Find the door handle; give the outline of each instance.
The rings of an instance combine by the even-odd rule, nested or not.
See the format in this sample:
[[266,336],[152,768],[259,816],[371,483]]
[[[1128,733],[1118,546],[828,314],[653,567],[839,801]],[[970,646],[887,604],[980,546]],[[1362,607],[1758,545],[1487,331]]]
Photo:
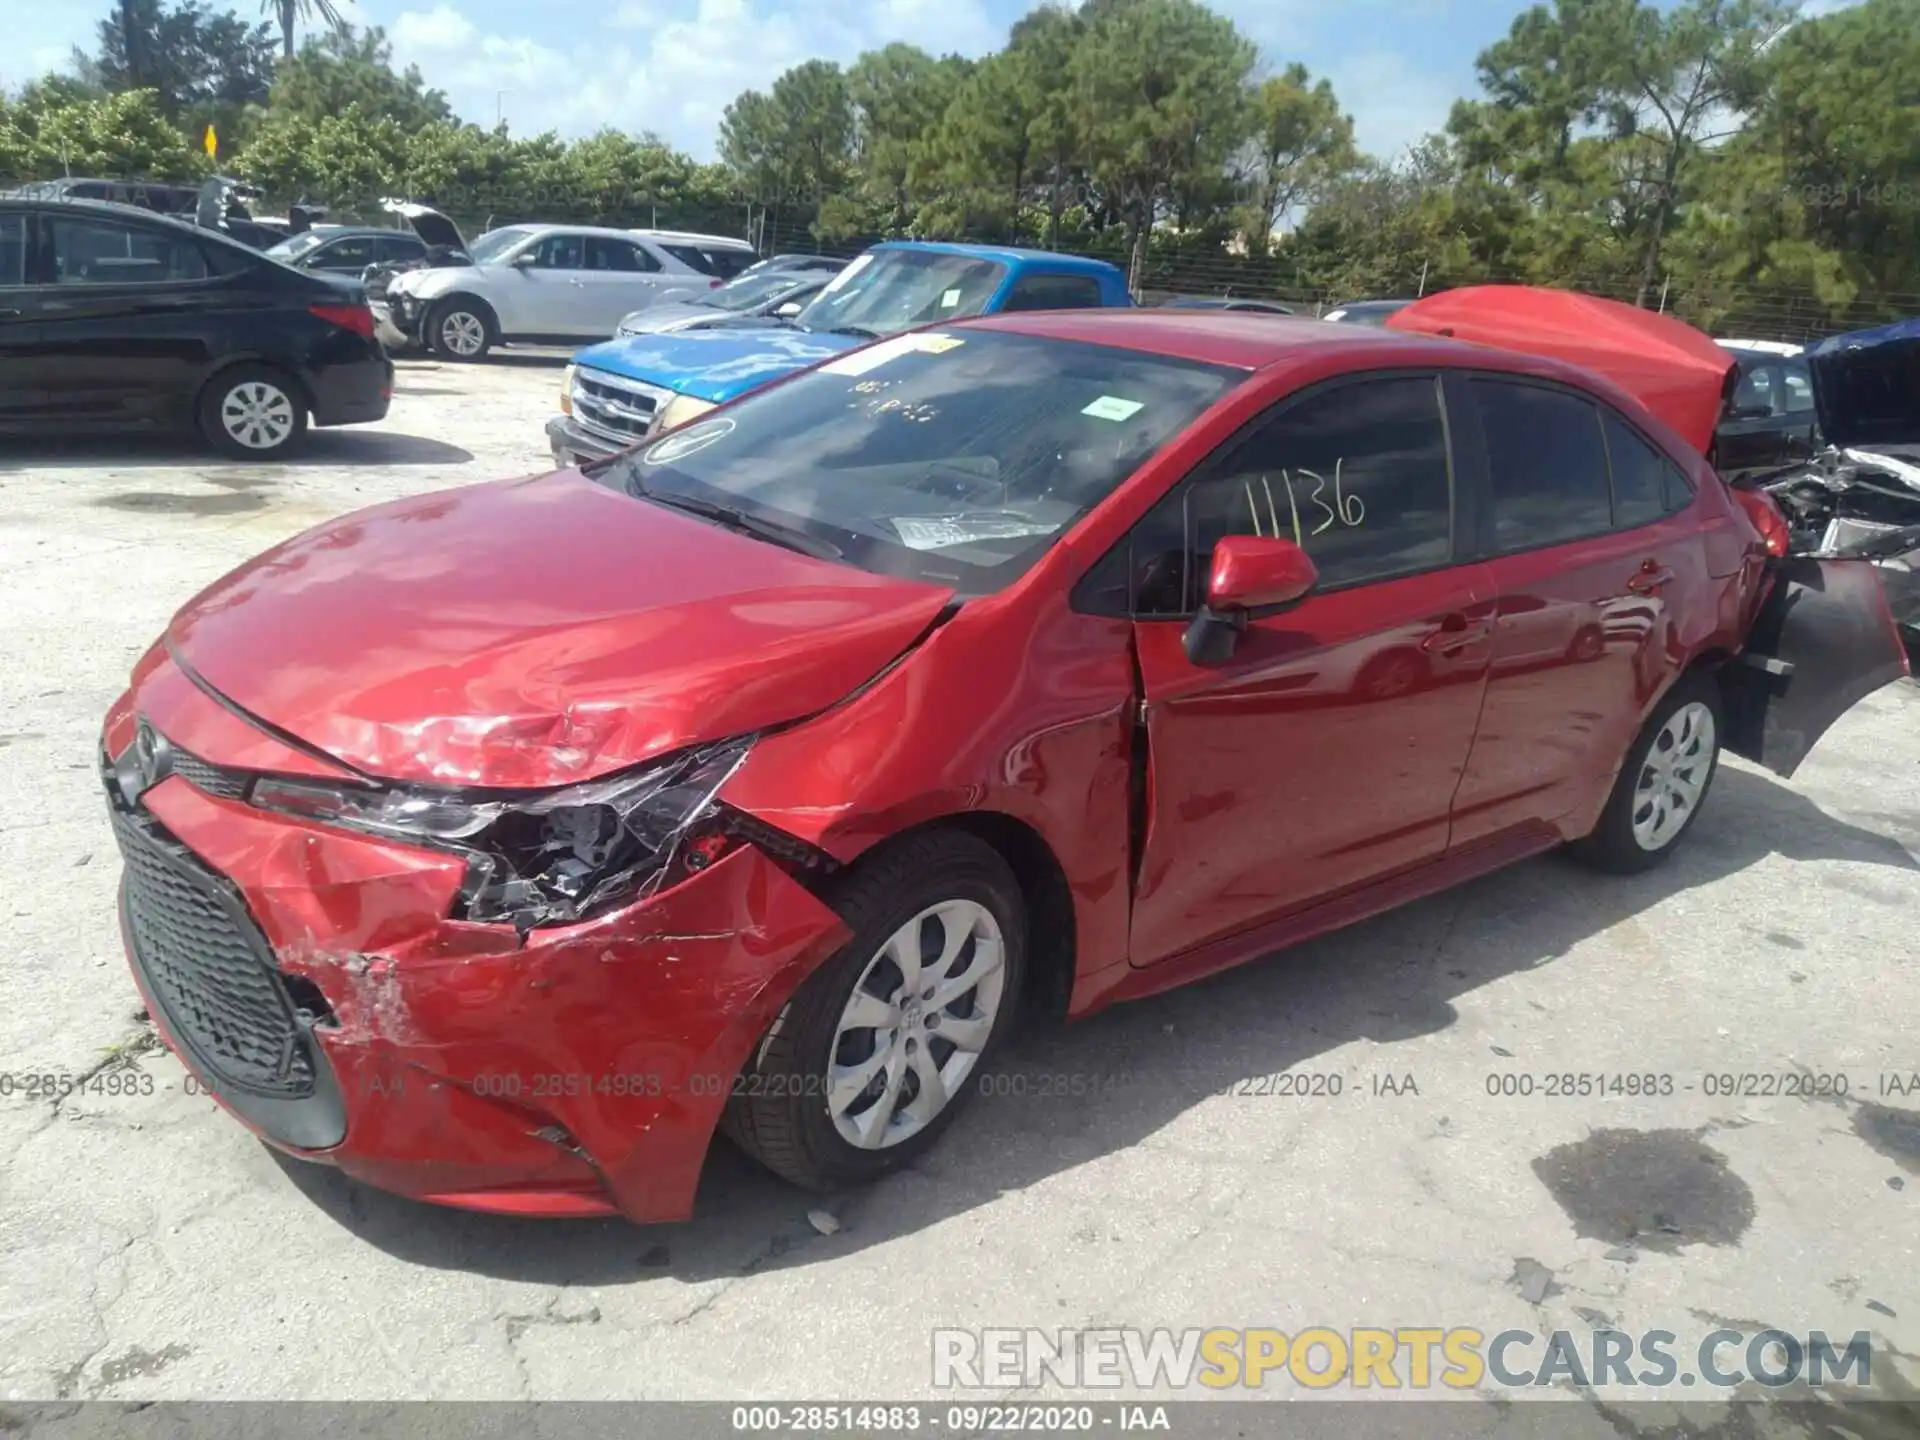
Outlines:
[[1470,622],[1465,613],[1455,612],[1445,616],[1439,621],[1438,628],[1419,641],[1422,651],[1448,651],[1459,648],[1491,633],[1492,625],[1488,622]]
[[1642,569],[1627,581],[1627,588],[1635,594],[1649,594],[1672,582],[1675,577],[1672,570],[1659,566],[1657,561],[1649,560],[1643,564]]

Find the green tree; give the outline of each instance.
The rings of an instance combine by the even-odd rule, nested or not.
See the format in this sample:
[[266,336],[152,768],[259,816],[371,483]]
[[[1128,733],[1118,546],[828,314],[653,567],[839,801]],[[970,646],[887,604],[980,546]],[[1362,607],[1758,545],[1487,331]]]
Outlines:
[[330,29],[337,37],[346,38],[350,27],[333,0],[262,0],[261,10],[276,22],[281,36],[283,60],[292,60],[296,54],[296,30],[299,23],[319,22]]
[[951,56],[938,60],[913,45],[896,43],[861,55],[846,73],[846,93],[855,117],[856,161],[866,193],[884,212],[886,226],[896,230],[906,226],[913,208],[917,182],[929,182],[940,168],[941,151],[940,126],[973,66],[961,57]]
[[1327,79],[1312,81],[1305,65],[1293,64],[1261,84],[1252,98],[1253,135],[1243,162],[1252,191],[1249,230],[1254,241],[1264,247],[1285,215],[1318,202],[1331,183],[1354,170],[1360,161],[1351,117],[1342,111]]
[[428,88],[416,65],[397,73],[392,66],[391,46],[380,28],[357,33],[330,32],[304,43],[295,57],[281,62],[268,100],[272,120],[317,122],[328,117],[339,117],[356,105],[368,114],[386,117],[407,130],[454,118],[443,92]]
[[140,90],[105,96],[91,95],[75,82],[30,85],[16,103],[0,105],[0,173],[27,179],[72,173],[168,180],[195,179],[206,173],[206,160],[165,117],[152,90]]
[[113,14],[98,23],[99,47],[95,54],[74,53],[76,73],[104,90],[119,91],[146,88],[154,90],[163,113],[180,125],[217,119],[226,132],[245,107],[265,103],[273,80],[273,40],[267,25],[250,25],[233,14],[211,11],[198,0],[183,0],[164,10],[160,0],[122,0]]
[[1225,163],[1248,137],[1248,83],[1256,58],[1255,47],[1227,20],[1192,0],[1089,0],[1080,13],[1082,29],[1070,63],[1075,124],[1092,179],[1125,218],[1135,255],[1141,254],[1142,239],[1163,209],[1186,221],[1195,199],[1226,199]]

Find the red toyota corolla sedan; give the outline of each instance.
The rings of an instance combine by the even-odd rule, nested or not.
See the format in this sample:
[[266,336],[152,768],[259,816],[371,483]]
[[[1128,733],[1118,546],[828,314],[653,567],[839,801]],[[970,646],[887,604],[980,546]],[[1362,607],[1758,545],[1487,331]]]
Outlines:
[[1078,1014],[1174,986],[1561,844],[1619,870],[1664,859],[1697,817],[1723,746],[1789,771],[1836,715],[1907,665],[1869,566],[1782,561],[1778,514],[1730,491],[1678,434],[1609,381],[1545,358],[1380,330],[1174,311],[1018,314],[895,337],[791,378],[600,466],[388,503],[320,527],[256,559],[190,602],[140,664],[104,726],[102,766],[125,867],[121,921],[135,977],[166,1040],[232,1113],[278,1147],[422,1200],[507,1213],[685,1218],[715,1130],[801,1185],[856,1183],[903,1163],[937,1138],[1022,1010]]

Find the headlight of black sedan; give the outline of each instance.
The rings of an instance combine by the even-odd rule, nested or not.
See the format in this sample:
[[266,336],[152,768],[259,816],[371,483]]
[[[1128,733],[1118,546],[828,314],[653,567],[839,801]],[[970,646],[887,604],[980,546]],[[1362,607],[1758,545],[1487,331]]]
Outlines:
[[530,929],[586,920],[712,863],[734,843],[713,797],[744,760],[752,744],[749,736],[697,748],[637,770],[567,788],[509,798],[475,798],[472,794],[426,787],[355,785],[266,777],[254,780],[249,797],[256,806],[362,832],[456,851],[467,857],[468,873],[460,893],[458,918]]

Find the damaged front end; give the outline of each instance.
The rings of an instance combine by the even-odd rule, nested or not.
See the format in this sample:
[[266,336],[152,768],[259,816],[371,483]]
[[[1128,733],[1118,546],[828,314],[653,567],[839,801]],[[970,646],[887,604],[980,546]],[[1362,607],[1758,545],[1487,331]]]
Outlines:
[[847,938],[844,925],[813,891],[832,859],[717,798],[754,749],[753,736],[698,744],[587,783],[511,793],[373,781],[241,719],[157,649],[107,719],[101,772],[124,865],[120,919],[133,977],[162,1036],[212,1098],[273,1146],[415,1199],[493,1212],[555,1216],[617,1214],[646,1223],[687,1217],[714,1129],[750,1050],[804,977]]

